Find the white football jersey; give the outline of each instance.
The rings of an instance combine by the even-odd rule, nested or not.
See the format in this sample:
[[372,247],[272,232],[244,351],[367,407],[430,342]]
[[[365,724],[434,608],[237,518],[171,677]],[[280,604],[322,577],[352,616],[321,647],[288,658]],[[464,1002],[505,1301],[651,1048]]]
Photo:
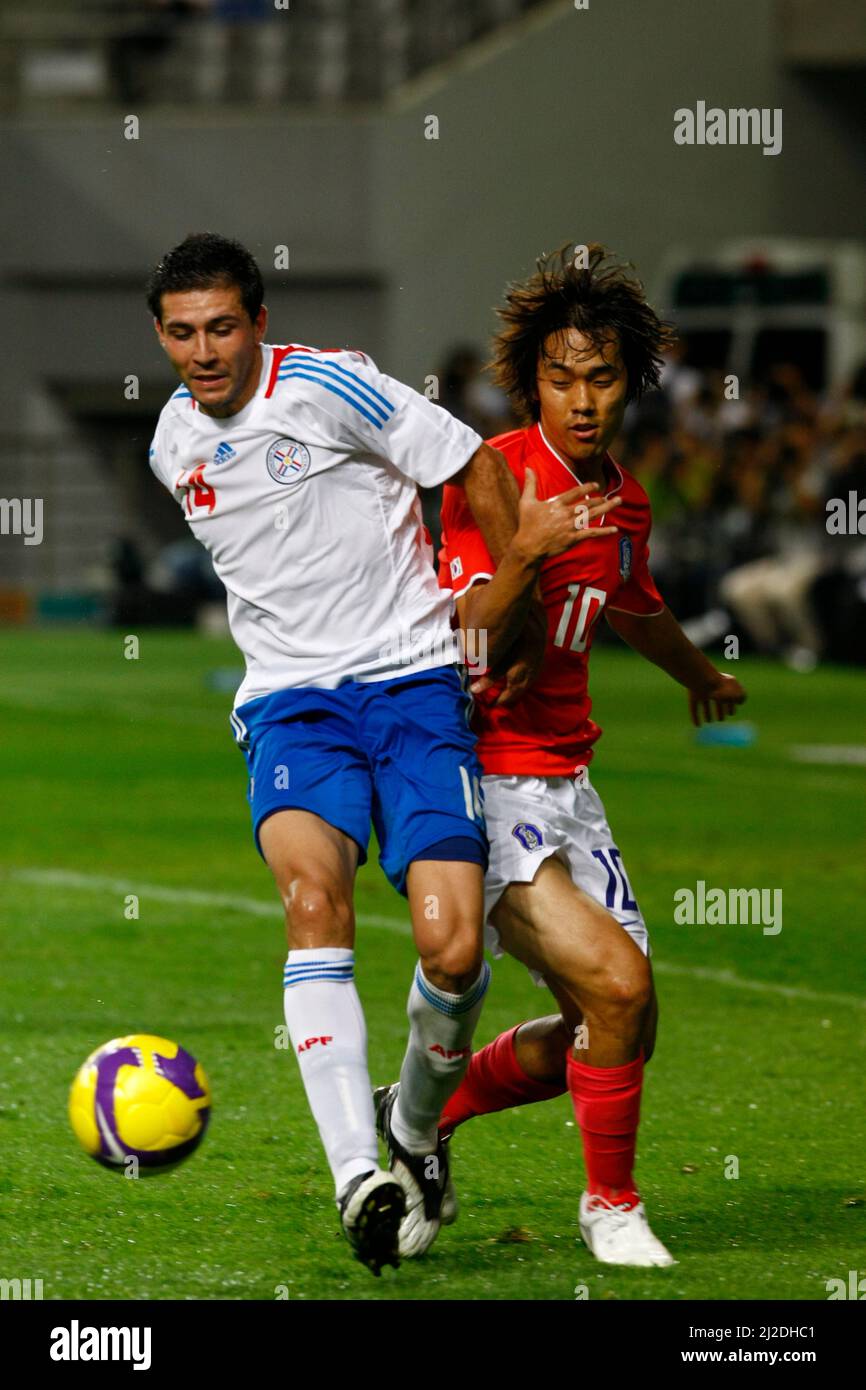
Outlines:
[[346,679],[381,680],[461,660],[451,625],[451,594],[439,587],[415,485],[437,486],[461,470],[483,441],[475,432],[414,390],[382,373],[362,352],[262,345],[262,373],[255,396],[237,414],[217,419],[202,411],[186,388],[177,389],[161,412],[150,452],[151,469],[180,503],[193,534],[206,546],[227,592],[230,629],[246,663],[246,675],[236,695],[234,706],[287,687],[314,686],[333,689]]

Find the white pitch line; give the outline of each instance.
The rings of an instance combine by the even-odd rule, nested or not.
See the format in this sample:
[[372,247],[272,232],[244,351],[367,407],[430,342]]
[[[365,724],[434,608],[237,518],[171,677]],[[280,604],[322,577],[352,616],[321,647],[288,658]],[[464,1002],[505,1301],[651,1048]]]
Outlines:
[[[244,896],[236,896],[136,882],[109,877],[76,873],[62,870],[17,869],[9,871],[8,877],[16,881],[42,886],[55,887],[94,892],[111,892],[123,896],[134,893],[140,898],[149,898],[154,901],[194,906],[220,908],[276,920],[280,919],[281,913],[278,901],[269,902]],[[407,936],[411,935],[410,923],[396,918],[359,913],[355,918],[359,925],[393,931]]]
[[796,761],[812,764],[866,766],[866,745],[795,745],[790,748],[791,757]]
[[[222,908],[276,920],[280,914],[279,904],[252,898],[148,884],[136,884],[128,880],[56,870],[32,869],[14,869],[6,875],[13,880],[36,885],[94,892],[108,891],[124,896],[133,891],[141,898],[193,906]],[[687,977],[731,988],[767,994],[803,1002],[835,1004],[866,1010],[866,999],[841,993],[823,992],[740,977],[729,971],[654,961],[653,968],[656,973]],[[404,936],[411,936],[411,926],[408,920],[383,915],[357,914],[358,926],[388,930]]]
[[659,973],[683,976],[739,989],[772,994],[782,997],[806,1002],[840,1004],[866,1010],[866,998],[839,993],[823,992],[740,977],[728,970],[715,970],[703,967],[689,967],[667,962],[654,963],[652,968]]

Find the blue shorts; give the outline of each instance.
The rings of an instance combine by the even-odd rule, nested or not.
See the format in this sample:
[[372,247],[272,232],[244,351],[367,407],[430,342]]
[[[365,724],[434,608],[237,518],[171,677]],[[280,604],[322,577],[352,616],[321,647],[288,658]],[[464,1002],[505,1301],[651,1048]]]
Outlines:
[[366,862],[371,819],[379,842],[381,867],[392,884],[405,896],[408,865],[441,842],[461,838],[465,847],[446,857],[479,862],[486,871],[488,852],[480,768],[469,723],[472,701],[459,668],[447,666],[376,682],[347,681],[333,691],[314,687],[289,688],[251,701],[232,712],[231,723],[250,772],[249,798],[256,844],[260,853],[259,830],[264,820],[278,810],[294,808],[312,812],[356,841],[360,851],[359,864]]

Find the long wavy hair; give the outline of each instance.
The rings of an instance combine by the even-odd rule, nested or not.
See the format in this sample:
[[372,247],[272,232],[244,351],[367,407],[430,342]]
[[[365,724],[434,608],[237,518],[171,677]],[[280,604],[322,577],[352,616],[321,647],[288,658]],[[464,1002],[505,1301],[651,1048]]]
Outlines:
[[544,345],[551,335],[574,329],[584,334],[596,350],[603,353],[615,333],[627,374],[627,400],[637,399],[646,391],[658,387],[663,351],[677,339],[673,325],[662,320],[646,302],[644,290],[631,265],[618,262],[604,245],[567,243],[554,252],[538,259],[536,272],[526,280],[508,285],[504,304],[496,310],[503,327],[493,340],[493,356],[489,365],[495,382],[507,393],[515,409],[526,422],[538,420],[537,366],[548,356]]

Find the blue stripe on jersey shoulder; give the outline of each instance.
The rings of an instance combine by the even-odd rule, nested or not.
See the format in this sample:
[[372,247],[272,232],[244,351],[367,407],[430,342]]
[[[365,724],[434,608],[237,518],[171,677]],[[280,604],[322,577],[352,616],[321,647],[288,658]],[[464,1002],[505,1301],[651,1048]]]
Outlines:
[[294,369],[279,376],[277,380],[286,380],[294,377],[308,380],[340,397],[355,408],[358,412],[380,431],[388,418],[381,413],[377,416],[360,404],[358,400],[340,388],[332,381],[322,376],[298,369]]
[[299,369],[302,369],[324,379],[331,380],[365,404],[384,424],[395,409],[394,405],[359,376],[338,366],[332,362],[309,356],[294,355],[281,365],[276,380],[283,380]]
[[171,399],[191,398],[191,393],[186,387],[180,386],[172,394]]
[[395,407],[388,399],[357,374],[341,366],[329,358],[325,359],[321,356],[294,353],[282,362],[278,371],[278,378],[292,368],[293,363],[302,363],[316,370],[325,372],[347,382],[363,396],[373,398],[369,404],[378,403],[388,411],[393,412]]

